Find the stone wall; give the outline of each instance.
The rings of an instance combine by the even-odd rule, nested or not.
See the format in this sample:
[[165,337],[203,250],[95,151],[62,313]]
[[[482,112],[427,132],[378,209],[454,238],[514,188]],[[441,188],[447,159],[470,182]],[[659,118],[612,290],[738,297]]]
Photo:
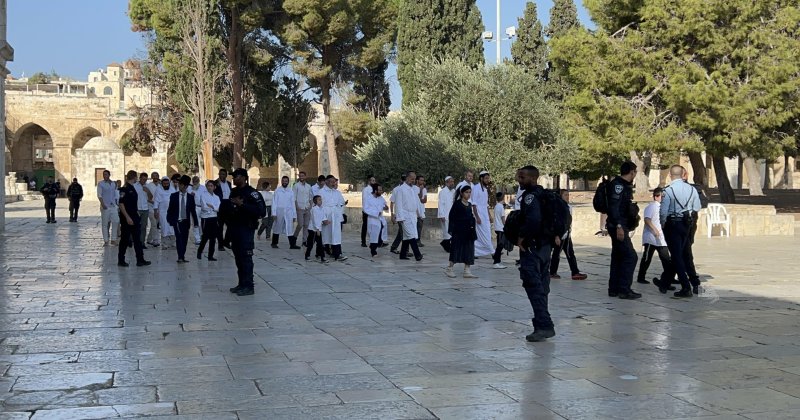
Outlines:
[[76,151],[76,176],[81,184],[83,185],[85,190],[96,186],[95,177],[96,169],[108,169],[111,173],[111,180],[120,180],[124,179],[125,167],[125,157],[122,150],[86,150],[80,149]]

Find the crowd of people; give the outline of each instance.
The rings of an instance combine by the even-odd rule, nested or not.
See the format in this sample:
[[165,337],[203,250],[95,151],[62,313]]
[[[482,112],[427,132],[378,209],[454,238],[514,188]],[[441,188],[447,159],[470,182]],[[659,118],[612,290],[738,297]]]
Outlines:
[[[247,170],[235,169],[229,182],[227,170],[221,168],[218,178],[201,184],[200,177],[176,174],[171,177],[128,171],[124,185],[110,180],[110,172],[105,170],[97,188],[104,245],[118,245],[118,266],[127,267],[127,248],[134,248],[137,266],[149,266],[143,251],[149,246],[176,249],[178,265],[186,262],[188,240],[194,238],[197,259],[201,259],[208,245],[207,260],[216,262],[215,250],[232,249],[240,282],[229,290],[241,296],[254,294],[252,257],[256,238],[269,240],[272,248],[280,248],[280,236],[285,236],[291,250],[303,249],[306,262],[313,258],[322,263],[347,260],[342,250],[342,225],[347,222],[344,198],[335,175],[319,176],[315,184],[308,184],[306,172],[301,172],[293,185],[285,175],[274,192],[266,181],[259,192],[248,185]],[[494,192],[490,173],[481,170],[475,183],[473,171],[466,171],[458,185],[453,177],[447,175],[439,192],[436,212],[441,228],[441,246],[449,256],[445,276],[456,278],[455,265],[463,265],[463,278],[478,278],[471,270],[477,258],[491,258],[493,269],[506,269],[501,257],[515,247],[519,249],[518,264],[522,283],[534,314],[534,331],[525,338],[535,343],[556,335],[547,305],[551,279],[559,279],[558,268],[561,254],[565,253],[573,280],[585,280],[587,275],[579,271],[568,226],[556,232],[547,225],[554,223],[546,197],[548,193],[538,184],[539,170],[528,165],[517,171],[518,188],[512,204],[506,204],[504,192]],[[682,299],[698,293],[699,281],[691,249],[702,193],[686,181],[686,169],[676,165],[670,168],[670,185],[653,190],[653,200],[644,211],[643,254],[637,282],[647,284],[646,273],[656,252],[664,269],[661,276],[652,280],[662,294],[675,289],[675,281],[682,286],[674,295]],[[421,244],[428,193],[425,178],[409,170],[392,190],[388,202],[384,197],[384,187],[369,176],[362,193],[361,246],[369,249],[370,257],[378,258],[380,248],[387,247],[402,260],[422,260]],[[632,183],[637,169],[631,161],[621,165],[620,175],[599,187],[597,196],[602,197],[605,228],[612,241],[608,296],[634,300],[642,296],[631,288],[638,257],[630,238],[639,224],[638,208],[633,201]],[[41,190],[44,197],[48,223],[55,223],[55,200],[61,188],[49,178]],[[70,222],[76,222],[84,190],[75,178],[66,191],[70,202]],[[389,246],[387,213],[398,232]],[[560,189],[560,200],[569,203],[569,191]],[[507,208],[515,210],[507,217]]]

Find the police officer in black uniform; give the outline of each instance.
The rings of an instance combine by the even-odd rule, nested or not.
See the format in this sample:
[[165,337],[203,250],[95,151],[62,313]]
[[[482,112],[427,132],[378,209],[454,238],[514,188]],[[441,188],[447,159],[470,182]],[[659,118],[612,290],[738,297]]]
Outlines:
[[66,193],[68,200],[69,200],[70,222],[77,222],[78,214],[80,206],[80,203],[84,195],[82,186],[78,182],[78,178],[73,178],[72,182],[69,186]]
[[638,214],[634,214],[632,182],[636,175],[637,166],[632,162],[626,161],[621,165],[620,175],[610,182],[607,187],[608,207],[607,230],[612,242],[612,246],[608,293],[609,297],[618,297],[622,299],[637,299],[643,296],[631,289],[638,256],[633,246],[629,233],[634,227],[634,221]]
[[53,178],[49,177],[44,185],[40,190],[44,196],[45,202],[46,217],[47,217],[46,223],[56,223],[55,217],[56,199],[60,193],[60,189],[59,184],[53,182]]
[[130,266],[125,260],[126,250],[132,243],[136,254],[137,266],[146,266],[152,263],[144,259],[143,252],[143,248],[140,237],[141,225],[138,210],[138,194],[133,184],[138,180],[138,172],[130,170],[126,176],[126,183],[119,188],[119,211],[121,234],[121,239],[119,244],[118,259],[118,266],[125,267]]
[[238,168],[232,174],[235,187],[231,191],[229,206],[221,210],[228,226],[228,233],[230,233],[231,246],[235,259],[239,281],[237,286],[230,289],[231,292],[241,296],[254,295],[253,268],[253,262],[254,236],[260,220],[266,215],[266,205],[260,193],[247,184],[248,175],[246,169]]
[[526,336],[526,340],[530,342],[539,342],[555,336],[554,325],[548,310],[548,297],[550,290],[550,283],[549,270],[553,241],[561,239],[544,237],[542,209],[538,196],[544,192],[543,188],[537,184],[540,170],[533,166],[525,166],[518,171],[518,179],[521,187],[524,191],[520,199],[520,210],[523,220],[520,227],[518,245],[520,249],[520,274],[523,285],[533,310],[534,316],[532,320],[534,332]]

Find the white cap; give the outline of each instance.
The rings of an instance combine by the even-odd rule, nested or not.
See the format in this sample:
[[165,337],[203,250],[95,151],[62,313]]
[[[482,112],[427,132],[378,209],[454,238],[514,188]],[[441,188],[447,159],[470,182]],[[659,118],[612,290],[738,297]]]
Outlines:
[[479,174],[479,176],[489,175],[489,172],[485,170],[483,172],[482,170]]
[[170,181],[170,178],[168,176],[164,176],[160,179],[163,181],[165,180]]
[[448,176],[446,177],[445,177],[444,181],[446,182],[453,179],[453,177],[452,176]]

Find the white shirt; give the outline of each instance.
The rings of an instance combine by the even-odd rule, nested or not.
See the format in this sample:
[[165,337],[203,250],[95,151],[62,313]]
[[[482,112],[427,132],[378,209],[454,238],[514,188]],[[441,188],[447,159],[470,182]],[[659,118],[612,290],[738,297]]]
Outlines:
[[302,182],[296,182],[292,188],[295,198],[297,208],[302,210],[309,209],[313,205],[313,201],[312,188],[308,183]]
[[471,197],[469,201],[480,210],[486,209],[488,212],[488,189],[479,184],[480,183],[472,185],[472,193]]
[[117,206],[117,187],[114,182],[109,180],[110,181],[102,181],[98,183],[97,188],[97,195],[98,197],[106,207],[113,207]]
[[504,204],[500,203],[496,203],[494,210],[494,230],[497,232],[502,232],[504,229],[503,217],[505,216],[505,209]]
[[419,196],[414,192],[414,188],[404,183],[404,184],[398,187],[393,190],[393,197],[395,201],[395,210],[396,220],[400,221],[416,219],[419,215]]
[[322,187],[320,187],[318,183],[316,184],[315,184],[311,187],[312,197],[313,200],[313,196],[321,195],[321,190],[325,187],[324,183]]
[[311,222],[309,226],[309,230],[322,231],[323,221],[328,220],[325,215],[325,210],[320,206],[314,206],[311,210]]
[[[188,196],[189,194],[188,187],[186,192],[177,191],[178,197],[178,221],[186,220],[189,218],[188,215],[189,210],[188,208]],[[181,210],[181,206],[184,208]]]
[[219,182],[218,188],[221,188],[223,201],[224,200],[228,200],[230,196],[231,190],[230,185],[226,182]]
[[267,191],[264,190],[260,191],[260,195],[261,194],[266,206],[270,208],[273,204],[273,192],[271,191]]
[[157,190],[161,188],[160,183],[157,184],[153,182],[150,182],[145,185],[145,187],[152,195],[152,201],[148,202],[150,210],[154,209],[154,203],[156,198]]
[[645,223],[642,238],[642,243],[657,246],[667,246],[663,233],[659,218],[660,213],[661,203],[654,201],[647,206],[644,211],[644,218],[647,219],[649,218],[656,227],[661,236],[655,237],[655,232],[651,230],[649,226]]
[[519,187],[516,193],[515,198],[514,208],[515,210],[519,210],[521,209],[521,205],[520,201],[522,194],[523,196],[524,191],[521,186]]
[[381,196],[376,197],[371,194],[363,198],[364,202],[363,211],[369,216],[375,218],[379,218],[382,216],[384,208],[387,206],[385,199]]
[[371,185],[366,185],[362,191],[362,209],[366,207],[366,203],[372,196],[373,189]]
[[[195,194],[196,205],[201,208],[199,216],[203,219],[217,217],[221,201],[216,194],[209,193],[204,187],[204,189]],[[211,208],[207,207],[209,203],[213,207]]]
[[134,183],[134,188],[137,193],[137,209],[140,211],[149,211],[150,207],[148,200],[147,194],[145,191],[145,187],[138,182]]
[[294,208],[295,202],[294,194],[291,188],[278,187],[275,191],[273,197],[273,213],[277,213],[280,209],[289,208]]
[[455,189],[450,189],[445,186],[439,193],[438,198],[438,213],[436,217],[448,219],[450,211],[454,202],[455,196]]

